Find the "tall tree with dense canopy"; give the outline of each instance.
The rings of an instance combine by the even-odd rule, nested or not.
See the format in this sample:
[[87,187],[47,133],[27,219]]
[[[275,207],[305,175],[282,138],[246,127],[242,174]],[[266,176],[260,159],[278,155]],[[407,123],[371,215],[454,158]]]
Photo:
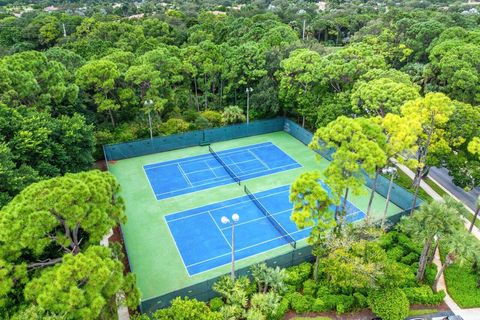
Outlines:
[[[54,178],[33,184],[25,189],[0,211],[0,240],[4,251],[17,255],[26,251],[30,252],[33,260],[28,264],[28,268],[38,268],[43,267],[61,262],[62,253],[78,254],[83,246],[94,243],[98,243],[109,230],[118,223],[126,221],[122,199],[116,197],[120,187],[111,174],[98,171],[89,171],[76,174],[68,174],[63,177]],[[48,258],[38,261],[43,256],[53,247],[59,248],[59,252]]]
[[[332,190],[338,205],[343,195],[342,206],[342,213],[345,214],[346,204],[350,190],[355,194],[361,193],[364,181],[364,171],[369,175],[373,176],[378,168],[384,166],[386,162],[386,155],[375,139],[372,139],[372,132],[376,132],[376,135],[382,136],[382,130],[372,130],[373,126],[369,119],[362,118],[353,119],[341,116],[324,127],[317,130],[310,145],[313,150],[319,150],[324,151],[333,148],[332,160],[327,168],[325,172],[326,179],[325,181]],[[336,212],[336,219],[338,211],[338,206]]]
[[302,126],[304,126],[306,116],[314,114],[320,100],[319,90],[320,78],[319,79],[321,57],[317,52],[307,49],[299,49],[292,52],[289,57],[280,63],[281,69],[275,74],[280,81],[279,90],[279,96],[282,101],[293,110],[297,110],[302,117]]
[[291,217],[298,229],[311,228],[311,232],[308,241],[313,247],[312,251],[316,258],[314,272],[314,280],[317,280],[318,274],[318,268],[325,238],[328,233],[335,225],[333,214],[330,210],[330,206],[334,203],[329,197],[328,192],[324,189],[320,183],[320,173],[317,171],[302,173],[294,182],[291,186],[290,193],[290,200],[293,204],[293,209]]
[[445,133],[444,129],[449,119],[454,112],[455,108],[450,99],[442,93],[428,93],[422,98],[407,102],[401,109],[402,116],[406,117],[413,123],[418,122],[422,128],[422,132],[418,137],[417,144],[418,148],[416,156],[417,161],[415,170],[414,188],[415,190],[412,202],[412,211],[414,210],[421,182],[425,171],[428,167],[430,159],[428,157],[430,152],[445,152],[449,150],[448,142],[445,139]]

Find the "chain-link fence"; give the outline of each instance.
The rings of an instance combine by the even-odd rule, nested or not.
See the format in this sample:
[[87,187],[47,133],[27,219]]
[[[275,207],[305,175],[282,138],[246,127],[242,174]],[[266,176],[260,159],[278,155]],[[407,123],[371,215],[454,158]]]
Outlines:
[[[196,131],[129,142],[105,145],[104,149],[105,161],[119,160],[156,153],[217,142],[280,131],[285,131],[307,146],[312,140],[313,134],[289,119],[283,118],[275,118],[273,119],[254,121],[249,124],[240,124]],[[194,298],[202,301],[206,301],[214,297],[215,293],[212,289],[213,284],[220,278],[216,277],[193,285],[173,291],[163,295],[142,301],[140,307],[142,312],[151,313],[160,308],[168,306],[171,300],[178,296]],[[264,261],[270,266],[279,266],[284,268],[302,263],[313,259],[310,246],[294,249],[289,252]],[[390,197],[390,201],[403,210],[388,218],[389,225],[394,225],[404,216],[409,214],[413,198],[413,194],[393,183]],[[386,198],[390,181],[379,174],[376,184],[376,191]],[[332,160],[333,149],[328,149],[317,152],[328,160]],[[246,267],[236,271],[238,276],[249,275],[250,268]],[[368,187],[372,186],[373,180],[365,173],[365,182]],[[421,204],[422,200],[418,198],[416,208]]]

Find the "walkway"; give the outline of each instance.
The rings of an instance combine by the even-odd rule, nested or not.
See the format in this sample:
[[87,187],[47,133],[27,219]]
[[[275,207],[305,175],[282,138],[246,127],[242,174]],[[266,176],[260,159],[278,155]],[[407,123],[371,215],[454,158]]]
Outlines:
[[[465,320],[480,320],[480,308],[462,309],[457,305],[453,299],[449,296],[443,274],[442,273],[437,287],[438,291],[443,289],[446,293],[445,302],[448,306],[456,315],[460,315]],[[437,193],[427,184],[423,180],[420,186],[434,199],[439,201],[443,201],[443,198]],[[395,165],[412,179],[414,178],[415,174],[407,167],[401,164],[397,164]],[[438,248],[435,254],[434,262],[439,270],[441,267],[441,262]],[[472,232],[472,233],[480,242],[480,231],[475,225]],[[468,229],[471,223],[466,219],[464,218],[465,227]],[[439,184],[439,186],[443,189],[454,198],[457,198],[454,196]],[[473,211],[467,206],[465,207],[473,213]]]

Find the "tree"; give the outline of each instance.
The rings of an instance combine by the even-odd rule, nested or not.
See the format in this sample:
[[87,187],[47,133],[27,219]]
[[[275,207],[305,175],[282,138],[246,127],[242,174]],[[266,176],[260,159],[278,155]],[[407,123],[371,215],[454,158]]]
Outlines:
[[77,70],[76,81],[80,88],[90,93],[97,107],[98,111],[108,113],[112,126],[115,126],[115,121],[113,112],[119,110],[120,106],[116,101],[115,93],[116,83],[120,77],[120,73],[117,68],[116,64],[108,60],[94,60],[87,63]]
[[430,151],[439,152],[442,150],[450,150],[444,137],[444,133],[443,129],[454,111],[454,107],[450,99],[442,93],[427,93],[424,98],[420,98],[408,102],[401,107],[401,112],[403,116],[408,118],[413,123],[417,122],[422,126],[422,131],[418,138],[417,143],[418,149],[416,157],[417,158],[414,185],[415,190],[412,205],[412,213],[415,208],[419,189],[422,179],[428,164],[432,162],[428,157]]
[[[386,157],[385,153],[376,141],[372,140],[371,131],[372,127],[368,120],[364,118],[351,119],[344,116],[341,116],[324,127],[317,130],[310,145],[313,150],[325,151],[333,148],[332,160],[327,168],[325,172],[326,179],[325,181],[332,190],[338,204],[343,196],[342,214],[345,214],[347,200],[350,189],[356,194],[362,192],[365,171],[368,175],[373,175],[379,167],[383,167],[386,162]],[[338,207],[337,205],[336,214],[337,220]]]
[[290,53],[289,57],[280,63],[281,68],[275,75],[280,82],[279,87],[279,98],[291,108],[299,112],[302,116],[302,126],[305,126],[305,117],[312,114],[319,103],[320,96],[318,92],[320,81],[319,77],[321,57],[317,52],[307,49],[299,49]]
[[409,234],[415,239],[423,243],[423,247],[419,261],[416,278],[418,282],[424,279],[425,270],[428,260],[428,256],[435,241],[438,241],[457,233],[464,228],[461,217],[465,209],[462,204],[460,204],[451,198],[447,198],[444,202],[433,201],[422,205],[419,210],[413,212],[409,217],[403,218],[399,226],[401,230]]
[[480,109],[469,104],[453,101],[455,107],[455,111],[451,116],[445,127],[445,138],[450,148],[451,152],[435,152],[434,156],[439,159],[441,165],[448,169],[454,183],[458,186],[468,191],[480,186],[480,158],[468,151],[468,145],[476,136],[480,136],[480,126],[477,125],[480,121]]
[[402,105],[409,100],[413,100],[419,97],[419,89],[416,85],[399,82],[389,78],[379,78],[367,82],[363,81],[359,81],[355,83],[351,96],[351,103],[354,111],[371,116],[379,116],[384,117],[388,113],[399,113]]
[[[97,319],[103,314],[108,313],[107,305],[111,305],[116,298],[116,293],[122,290],[128,281],[135,280],[123,276],[123,266],[121,262],[111,257],[111,252],[108,248],[99,246],[92,246],[84,252],[76,255],[66,254],[63,258],[62,263],[43,271],[39,277],[34,279],[25,286],[25,299],[42,308],[57,314],[67,314],[69,318]],[[127,292],[136,296],[135,303],[128,305],[135,308],[139,298],[139,292]]]
[[441,276],[447,267],[456,262],[463,263],[468,260],[474,261],[476,256],[478,257],[480,254],[480,246],[475,238],[463,230],[459,230],[459,232],[451,235],[447,238],[442,241],[442,248],[446,253],[444,261],[441,267],[438,271],[434,281],[432,285],[432,289],[435,293],[437,290],[437,286]]
[[293,204],[293,208],[291,218],[299,229],[312,228],[308,241],[313,247],[312,251],[316,258],[314,272],[314,280],[317,280],[319,263],[325,238],[329,231],[335,226],[335,221],[329,207],[334,203],[329,197],[328,192],[319,184],[320,174],[318,171],[302,173],[294,182],[291,186],[290,195],[290,200]]
[[283,282],[286,276],[285,273],[285,269],[282,269],[277,266],[276,268],[272,268],[268,267],[265,263],[261,263],[251,267],[251,272],[255,282],[256,282],[257,286],[258,293],[266,293],[270,291],[278,293],[282,293],[285,287]]
[[28,185],[43,178],[53,177],[68,172],[75,172],[91,168],[93,161],[92,155],[94,147],[93,126],[86,124],[85,118],[78,114],[53,118],[46,112],[39,112],[34,108],[9,108],[0,104],[0,138],[6,142],[0,144],[0,159],[1,157],[0,174],[5,179],[0,179],[0,206],[6,203],[21,190]]
[[[58,248],[60,252],[76,255],[81,251],[81,247],[93,243],[98,243],[109,230],[118,223],[124,223],[126,219],[122,199],[117,197],[119,186],[114,177],[109,173],[97,171],[89,171],[76,174],[71,174],[35,183],[26,188],[0,211],[0,238],[3,250],[17,254],[27,251],[31,253],[33,260],[43,257],[53,248]],[[30,261],[28,268],[40,268],[62,262],[62,257],[56,252],[45,260],[40,261]]]

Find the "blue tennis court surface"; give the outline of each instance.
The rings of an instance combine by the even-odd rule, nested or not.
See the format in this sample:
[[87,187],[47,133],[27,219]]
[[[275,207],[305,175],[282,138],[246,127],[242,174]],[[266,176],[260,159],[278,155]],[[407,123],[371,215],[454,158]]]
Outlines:
[[[231,258],[231,226],[222,224],[221,217],[225,216],[230,218],[233,213],[239,213],[240,220],[235,227],[235,252],[236,260],[246,258],[285,245],[291,246],[289,242],[267,218],[248,196],[244,196],[165,216],[171,234],[188,273],[191,276],[229,263]],[[310,228],[299,230],[290,219],[292,205],[289,201],[289,190],[291,186],[287,185],[254,194],[258,200],[272,215],[288,234],[292,238],[297,241],[307,238],[310,233]],[[365,215],[362,211],[347,201],[347,221],[352,222],[362,219]],[[335,206],[331,206],[330,210],[335,211]]]
[[[146,165],[144,167],[146,175],[157,200],[163,199],[183,194],[227,184],[235,182],[219,161],[210,153],[206,154],[169,161]],[[302,166],[271,142],[257,144],[215,152],[221,159],[240,180],[245,180],[275,173],[300,167]]]

